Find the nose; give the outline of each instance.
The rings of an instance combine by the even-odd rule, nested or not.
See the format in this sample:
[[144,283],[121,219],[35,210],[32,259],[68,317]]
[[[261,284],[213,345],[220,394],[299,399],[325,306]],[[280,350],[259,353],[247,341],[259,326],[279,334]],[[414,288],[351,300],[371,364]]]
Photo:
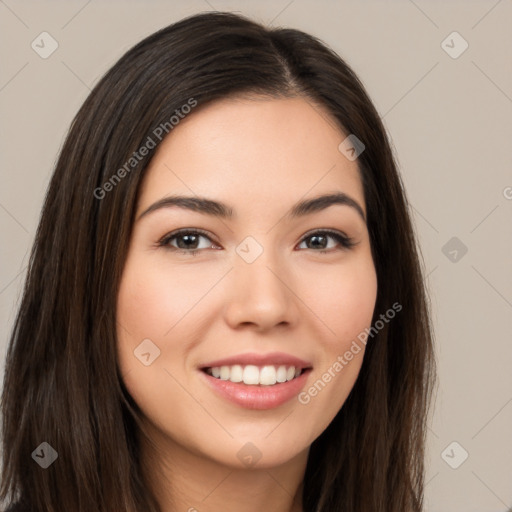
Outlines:
[[251,327],[255,330],[263,332],[275,327],[294,326],[299,318],[298,298],[294,291],[294,285],[292,281],[291,272],[287,272],[283,269],[283,265],[277,266],[275,260],[264,254],[251,264],[239,259],[236,263],[230,277],[231,281],[229,296],[225,310],[225,319],[232,329],[238,329],[242,326]]

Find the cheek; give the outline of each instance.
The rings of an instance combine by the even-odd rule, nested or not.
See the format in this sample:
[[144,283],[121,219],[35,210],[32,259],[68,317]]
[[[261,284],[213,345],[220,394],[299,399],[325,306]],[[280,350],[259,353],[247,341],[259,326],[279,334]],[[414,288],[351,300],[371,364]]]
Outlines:
[[[139,404],[150,404],[159,400],[161,393],[170,394],[172,379],[168,374],[179,376],[180,382],[189,377],[186,371],[189,352],[197,343],[203,319],[207,317],[205,295],[222,275],[221,271],[211,272],[204,265],[204,271],[185,269],[173,270],[160,259],[148,260],[146,255],[141,256],[135,254],[127,259],[120,286],[117,304],[117,353],[120,367],[127,387],[134,399],[140,398]],[[137,357],[150,351],[150,364],[147,366]],[[153,360],[153,353],[159,355]]]
[[[179,312],[180,307],[171,288],[153,266],[132,257],[128,259],[124,269],[119,291],[117,305],[117,323],[118,343],[117,347],[120,366],[124,374],[140,376],[142,371],[144,375],[144,386],[140,385],[138,387],[149,387],[149,382],[155,378],[155,368],[161,366],[167,352],[164,345],[165,333],[170,330],[176,322],[174,318]],[[150,360],[155,359],[148,367],[144,367],[144,362],[136,359],[137,354],[141,355],[148,352],[152,355]],[[143,344],[148,344],[144,351],[138,350]],[[132,386],[132,395],[137,392],[137,386]],[[151,382],[153,389],[159,389],[155,382]],[[150,344],[145,340],[151,340]]]
[[375,269],[371,258],[354,258],[353,262],[344,266],[340,266],[335,273],[329,268],[315,274],[315,279],[309,279],[305,284],[311,309],[317,313],[327,329],[327,335],[324,339],[329,357],[342,350],[366,328],[370,326],[374,310],[377,293],[377,279]]
[[317,433],[322,431],[333,419],[345,402],[357,379],[363,360],[366,347],[360,336],[371,325],[377,294],[377,276],[371,258],[360,258],[340,268],[338,272],[325,272],[325,279],[317,275],[315,292],[310,296],[315,305],[312,309],[317,312],[323,323],[327,328],[326,335],[318,339],[321,357],[307,386],[299,396],[299,403],[304,406],[312,418],[317,418]]
[[189,269],[181,269],[171,271],[162,259],[152,261],[147,259],[135,257],[128,261],[125,267],[118,296],[117,313],[119,328],[125,327],[125,331],[129,332],[134,341],[146,338],[169,339],[167,335],[201,300],[210,288],[218,279],[217,273],[194,270],[193,275]]
[[[170,280],[169,270],[153,262],[143,261],[135,255],[126,263],[119,291],[117,305],[118,336],[117,351],[119,363],[125,386],[146,417],[151,419],[159,428],[179,432],[184,428],[179,418],[187,417],[192,421],[199,421],[201,413],[181,386],[188,387],[183,370],[186,360],[186,354],[190,341],[185,337],[180,336],[185,330],[194,331],[186,315],[198,299],[201,289],[190,289],[195,285],[187,278],[188,290],[181,281],[185,281],[184,273],[174,272]],[[145,364],[142,354],[149,353],[149,365]],[[172,403],[172,407],[165,406]]]

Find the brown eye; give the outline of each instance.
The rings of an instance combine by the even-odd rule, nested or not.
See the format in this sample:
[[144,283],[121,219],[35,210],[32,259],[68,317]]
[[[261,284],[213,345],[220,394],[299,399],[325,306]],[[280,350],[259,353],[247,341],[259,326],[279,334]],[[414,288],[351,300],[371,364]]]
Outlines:
[[[341,233],[333,231],[318,231],[313,233],[312,233],[303,238],[301,244],[306,243],[308,249],[312,249],[322,253],[329,252],[336,249],[337,245],[345,249],[349,249],[356,244],[351,238],[346,236]],[[329,239],[334,240],[336,244],[329,246],[329,245]]]
[[[195,230],[180,230],[166,235],[159,241],[158,245],[169,249],[178,251],[183,254],[195,255],[200,251],[206,249],[211,248],[213,244],[210,238],[206,232]],[[203,247],[198,247],[202,238],[210,241],[210,243],[203,244]]]

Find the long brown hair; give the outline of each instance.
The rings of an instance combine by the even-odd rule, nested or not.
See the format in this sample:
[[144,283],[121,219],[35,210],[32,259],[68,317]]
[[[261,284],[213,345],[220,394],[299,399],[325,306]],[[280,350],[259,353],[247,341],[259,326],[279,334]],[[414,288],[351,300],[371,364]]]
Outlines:
[[[140,412],[123,385],[116,358],[116,300],[128,246],[139,184],[156,148],[148,148],[147,155],[135,161],[130,160],[162,124],[170,132],[169,119],[192,99],[200,105],[234,95],[254,93],[274,97],[300,96],[326,109],[347,134],[355,134],[366,146],[357,160],[364,189],[369,235],[379,284],[373,322],[397,301],[404,308],[369,341],[357,382],[337,416],[311,447],[305,475],[303,496],[304,512],[416,512],[422,510],[424,479],[424,448],[429,406],[435,380],[435,362],[428,301],[407,201],[383,124],[358,77],[340,57],[313,36],[291,29],[270,29],[230,12],[194,15],[155,33],[128,51],[96,85],[73,121],[49,186],[31,256],[22,298],[7,353],[2,401],[3,471],[1,479],[0,499],[9,502],[21,500],[33,511],[64,512],[159,511],[159,507],[144,478],[139,461],[138,425]],[[44,470],[30,456],[43,441],[59,452],[57,461]]]

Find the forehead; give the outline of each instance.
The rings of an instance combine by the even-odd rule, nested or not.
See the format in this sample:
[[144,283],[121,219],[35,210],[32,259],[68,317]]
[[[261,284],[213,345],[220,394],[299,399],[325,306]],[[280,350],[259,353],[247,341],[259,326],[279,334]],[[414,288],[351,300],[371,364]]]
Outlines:
[[143,181],[138,208],[139,212],[155,201],[170,194],[193,194],[217,198],[233,205],[236,211],[258,207],[264,209],[294,203],[300,198],[327,192],[340,191],[349,195],[359,202],[364,210],[364,196],[357,161],[350,161],[338,150],[338,146],[347,136],[326,111],[304,98],[271,99],[246,97],[220,100],[199,108],[179,122],[160,144]]

